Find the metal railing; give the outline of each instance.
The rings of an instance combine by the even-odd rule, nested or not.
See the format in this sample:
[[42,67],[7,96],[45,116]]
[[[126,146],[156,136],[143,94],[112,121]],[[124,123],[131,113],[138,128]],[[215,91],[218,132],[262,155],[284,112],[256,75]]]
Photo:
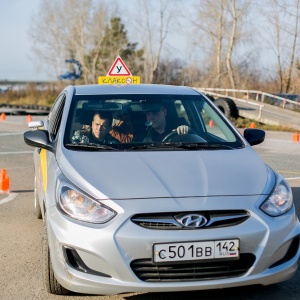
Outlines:
[[[238,101],[245,102],[249,104],[254,105],[252,102],[247,102],[247,100],[250,100],[263,103],[274,104],[276,105],[276,100],[278,100],[279,106],[283,108],[287,108],[291,107],[293,108],[300,109],[300,103],[296,101],[290,100],[290,99],[263,92],[254,90],[227,89],[219,88],[196,88],[202,92],[214,96],[222,97],[226,96],[228,98]],[[236,97],[237,94],[242,94],[242,97]],[[287,103],[291,105],[287,107]],[[266,97],[268,100],[265,102]],[[230,96],[231,93],[234,96]],[[222,93],[215,93],[220,92]]]

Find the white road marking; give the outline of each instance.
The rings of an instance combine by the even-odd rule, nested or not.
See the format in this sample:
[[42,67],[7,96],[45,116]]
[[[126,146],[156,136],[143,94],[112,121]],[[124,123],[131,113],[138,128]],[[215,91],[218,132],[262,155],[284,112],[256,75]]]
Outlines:
[[19,151],[17,152],[0,152],[0,155],[4,155],[15,154],[31,154],[35,151]]
[[7,197],[2,200],[0,200],[0,205],[6,203],[15,199],[18,194],[16,193],[11,193],[7,196],[9,197]]
[[287,180],[300,180],[300,177],[292,177],[290,178],[284,178]]
[[25,133],[16,132],[13,132],[9,133],[0,133],[0,136],[4,136],[17,135],[22,135]]

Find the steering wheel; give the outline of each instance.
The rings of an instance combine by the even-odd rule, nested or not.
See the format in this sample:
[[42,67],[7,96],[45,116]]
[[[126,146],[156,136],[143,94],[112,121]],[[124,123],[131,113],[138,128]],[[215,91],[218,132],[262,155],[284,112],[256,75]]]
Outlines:
[[180,134],[180,136],[175,128],[174,130],[173,130],[163,138],[162,143],[167,142],[196,142],[194,137],[198,137],[202,141],[204,140],[193,131],[194,130],[189,129],[188,134]]

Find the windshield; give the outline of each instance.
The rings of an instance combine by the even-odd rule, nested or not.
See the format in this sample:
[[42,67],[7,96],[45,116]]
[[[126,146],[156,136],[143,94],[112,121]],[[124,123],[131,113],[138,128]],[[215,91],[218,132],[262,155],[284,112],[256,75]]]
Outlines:
[[74,96],[70,110],[65,134],[64,143],[66,147],[80,151],[101,150],[121,150],[154,149],[209,149],[231,149],[244,147],[244,144],[238,135],[232,129],[225,120],[205,98],[201,95],[196,96],[184,95],[128,95],[114,95],[86,96],[80,95]]

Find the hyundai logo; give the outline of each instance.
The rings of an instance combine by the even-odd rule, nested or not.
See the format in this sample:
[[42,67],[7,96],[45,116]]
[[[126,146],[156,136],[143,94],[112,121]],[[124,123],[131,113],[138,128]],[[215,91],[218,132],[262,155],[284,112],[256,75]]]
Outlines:
[[207,219],[202,215],[198,214],[182,214],[175,216],[176,221],[181,225],[184,227],[189,228],[198,228],[203,226],[207,223]]

